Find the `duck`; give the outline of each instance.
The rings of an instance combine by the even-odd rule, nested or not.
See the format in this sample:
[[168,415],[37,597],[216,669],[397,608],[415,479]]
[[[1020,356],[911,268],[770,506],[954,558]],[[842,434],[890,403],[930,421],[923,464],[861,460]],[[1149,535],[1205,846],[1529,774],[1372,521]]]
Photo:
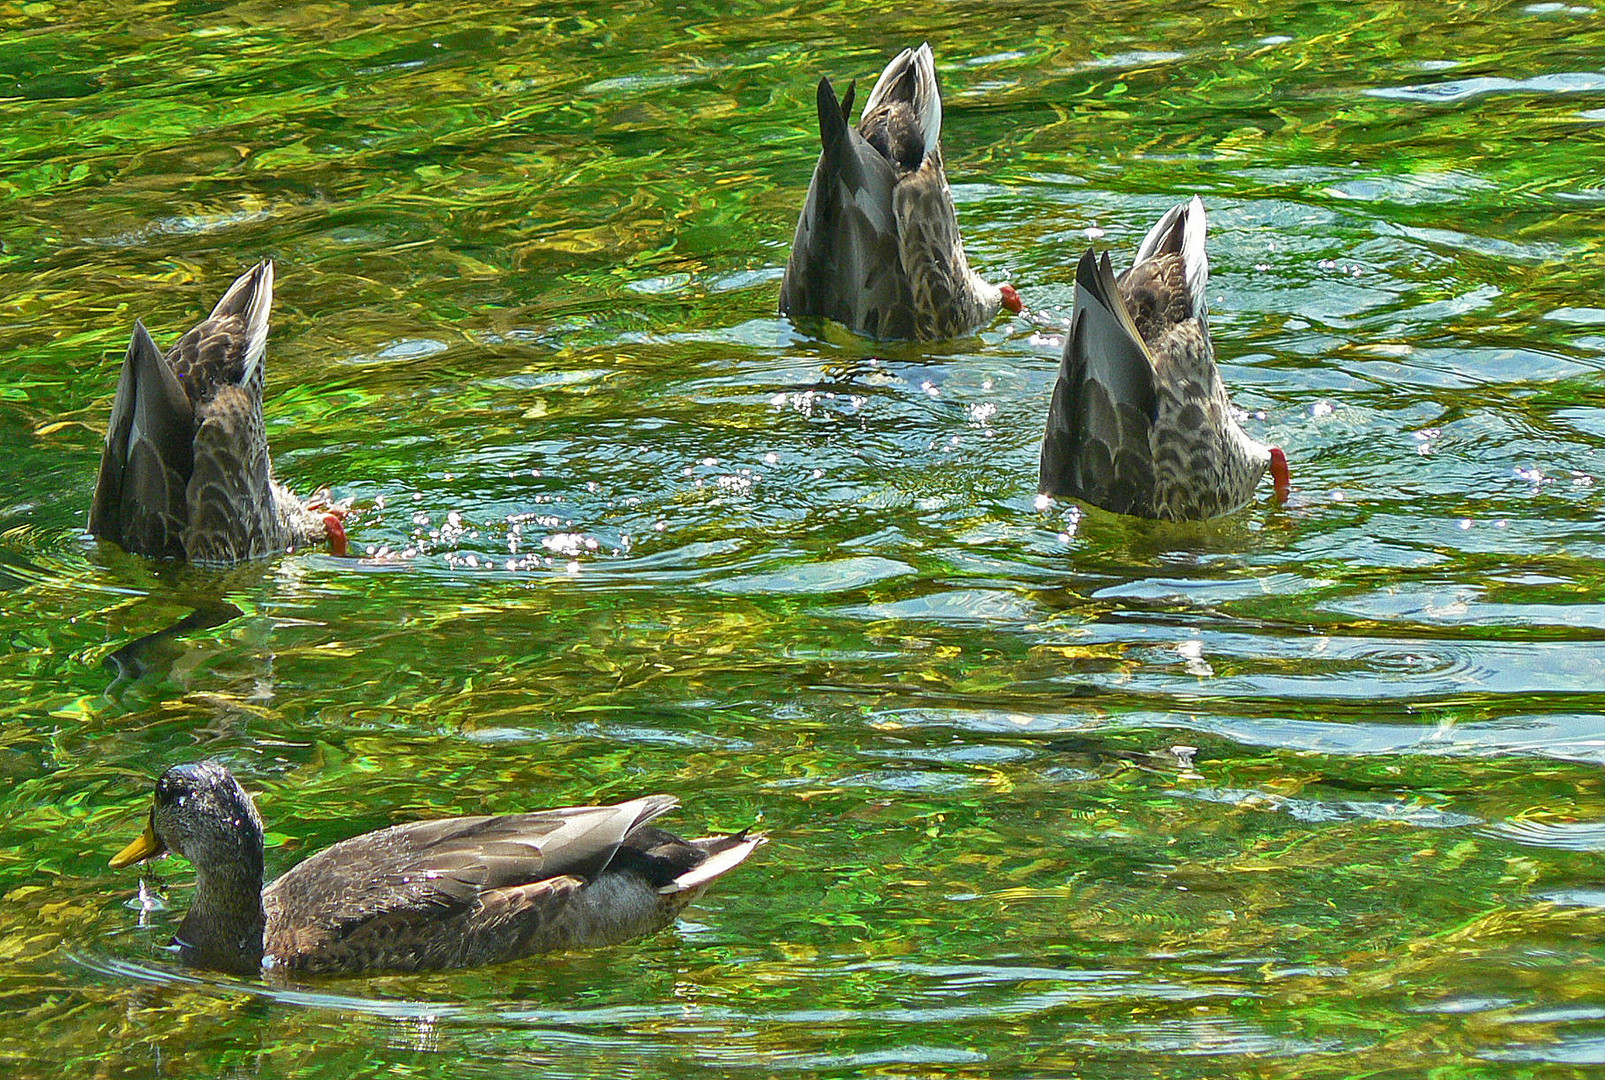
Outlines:
[[1133,265],[1117,278],[1108,255],[1086,250],[1077,267],[1073,313],[1051,399],[1040,458],[1039,495],[1075,498],[1115,513],[1173,521],[1203,520],[1231,513],[1251,501],[1261,478],[1269,470],[1278,501],[1288,498],[1291,480],[1284,450],[1257,442],[1242,430],[1216,364],[1207,311],[1206,215],[1202,200],[1196,196],[1166,212],[1141,241]]
[[182,336],[164,355],[138,319],[122,365],[89,516],[89,533],[139,555],[183,560],[202,565],[227,566],[326,541],[337,556],[348,550],[341,510],[329,506],[323,495],[302,501],[273,478],[263,418],[264,369],[274,278],[273,262],[264,260],[234,281],[207,318]]
[[877,79],[856,128],[849,126],[855,83],[839,102],[827,76],[817,86],[817,108],[822,148],[796,228],[781,286],[779,312],[794,319],[829,318],[868,338],[937,341],[967,336],[992,322],[1001,309],[1020,314],[1023,304],[1013,285],[992,285],[971,268],[965,253],[944,168],[940,144],[942,106],[931,47],[925,43],[894,56]]
[[741,863],[767,838],[750,830],[688,841],[649,824],[680,805],[674,796],[657,794],[605,806],[577,806],[512,814],[415,821],[352,837],[315,853],[263,888],[263,824],[252,799],[222,762],[208,760],[171,766],[159,776],[144,833],[109,861],[117,869],[171,852],[190,860],[197,874],[194,898],[173,941],[182,960],[194,966],[242,974],[265,970],[309,975],[431,971],[504,962],[554,950],[625,943],[663,928],[710,883]]

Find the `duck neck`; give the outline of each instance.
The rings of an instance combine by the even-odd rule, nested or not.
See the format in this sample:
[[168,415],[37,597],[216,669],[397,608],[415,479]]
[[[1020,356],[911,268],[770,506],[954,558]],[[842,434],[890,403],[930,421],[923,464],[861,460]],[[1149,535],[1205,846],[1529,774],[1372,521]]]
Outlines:
[[243,974],[255,974],[262,962],[265,916],[261,897],[263,873],[261,849],[259,841],[255,848],[240,853],[242,857],[223,865],[198,866],[195,898],[174,939],[185,961],[194,965]]

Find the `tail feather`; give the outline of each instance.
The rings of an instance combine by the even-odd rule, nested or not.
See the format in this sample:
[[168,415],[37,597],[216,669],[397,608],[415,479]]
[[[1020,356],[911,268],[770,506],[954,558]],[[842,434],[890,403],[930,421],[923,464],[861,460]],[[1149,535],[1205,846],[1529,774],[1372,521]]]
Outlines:
[[916,48],[905,49],[889,62],[877,80],[863,109],[866,115],[893,99],[909,101],[918,119],[919,128],[926,148],[939,146],[942,122],[942,105],[935,73],[934,58],[928,42]]
[[238,315],[245,325],[242,385],[248,385],[258,376],[265,358],[269,318],[273,299],[274,269],[272,260],[263,260],[236,280],[215,305],[209,318],[215,320]]
[[694,846],[702,848],[708,856],[695,867],[675,878],[672,882],[659,888],[659,893],[665,895],[689,891],[703,886],[726,873],[743,862],[757,848],[768,842],[764,834],[743,830],[735,834],[697,839],[689,842]]
[[1194,317],[1204,317],[1207,313],[1207,293],[1209,266],[1206,251],[1207,220],[1202,200],[1196,194],[1188,201],[1168,210],[1149,231],[1139,246],[1134,266],[1163,254],[1176,254],[1182,256],[1184,277]]

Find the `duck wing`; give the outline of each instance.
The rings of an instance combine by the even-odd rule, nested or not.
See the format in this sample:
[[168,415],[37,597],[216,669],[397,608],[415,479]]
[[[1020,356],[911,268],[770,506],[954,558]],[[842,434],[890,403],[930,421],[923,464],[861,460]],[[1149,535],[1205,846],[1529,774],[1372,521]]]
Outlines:
[[872,337],[910,337],[914,332],[914,314],[907,279],[901,271],[897,220],[892,201],[897,175],[889,161],[847,123],[854,90],[850,87],[844,101],[839,102],[827,77],[818,83],[817,104],[822,148],[798,222],[781,287],[779,312],[794,318],[833,318],[857,333]]
[[188,519],[186,488],[191,475],[194,409],[185,389],[141,323],[137,321],[121,370],[89,518],[89,530],[95,536],[110,540],[135,553],[159,557],[183,557],[183,533]]
[[312,856],[272,883],[262,894],[268,922],[265,946],[269,954],[294,966],[322,967],[321,957],[346,957],[332,966],[397,966],[388,951],[405,952],[409,966],[439,966],[431,950],[463,948],[464,920],[481,908],[499,909],[501,915],[570,897],[608,868],[631,832],[679,805],[674,797],[658,794],[611,806],[566,808],[503,816],[458,818],[401,825],[346,840]]
[[1041,453],[1039,491],[1047,495],[1076,497],[1114,512],[1152,516],[1154,481],[1150,437],[1156,406],[1155,372],[1152,358],[1123,301],[1108,255],[1098,258],[1090,247],[1078,264],[1072,324],[1065,341]]

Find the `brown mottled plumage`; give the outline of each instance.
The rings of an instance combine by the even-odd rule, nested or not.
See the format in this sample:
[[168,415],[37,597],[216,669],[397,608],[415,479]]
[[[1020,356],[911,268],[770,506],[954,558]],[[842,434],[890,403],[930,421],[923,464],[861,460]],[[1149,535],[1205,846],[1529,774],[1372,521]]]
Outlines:
[[1200,520],[1228,513],[1248,503],[1261,476],[1270,468],[1280,497],[1287,492],[1287,465],[1281,450],[1261,445],[1241,430],[1215,363],[1205,298],[1208,277],[1203,204],[1197,197],[1170,210],[1143,239],[1133,266],[1116,280],[1107,254],[1100,259],[1089,248],[1078,266],[1074,315],[1064,348],[1041,453],[1040,493],[1075,497],[1114,512],[1172,520]]
[[822,150],[799,221],[782,284],[778,311],[794,318],[828,318],[870,338],[940,340],[968,335],[990,322],[1002,308],[1020,312],[1020,300],[1012,286],[992,286],[969,268],[940,154],[941,100],[928,43],[895,56],[877,80],[856,130],[848,125],[854,89],[839,103],[827,78],[819,81],[817,98]]
[[111,860],[119,868],[172,850],[190,860],[197,874],[195,898],[174,939],[187,963],[246,974],[264,967],[307,973],[433,970],[501,962],[555,949],[623,943],[662,928],[712,881],[740,863],[766,839],[748,832],[687,841],[647,823],[679,805],[671,795],[653,795],[610,806],[564,808],[491,817],[463,817],[399,825],[347,839],[311,856],[263,889],[263,830],[253,802],[224,766],[212,761],[170,767],[159,780],[145,833]]
[[311,507],[273,480],[262,413],[266,343],[273,285],[273,264],[265,260],[235,281],[206,319],[183,336],[164,357],[138,320],[122,368],[108,429],[89,524],[90,532],[137,554],[221,565],[259,558],[326,539],[342,554],[346,538],[337,516]]

